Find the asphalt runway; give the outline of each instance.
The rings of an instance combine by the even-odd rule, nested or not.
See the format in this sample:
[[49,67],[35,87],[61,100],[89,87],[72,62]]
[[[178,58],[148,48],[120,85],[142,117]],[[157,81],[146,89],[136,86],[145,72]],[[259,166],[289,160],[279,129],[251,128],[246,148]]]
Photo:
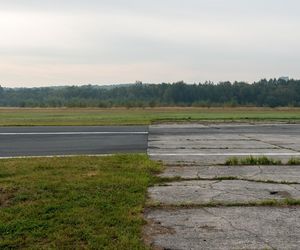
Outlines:
[[148,126],[142,126],[64,126],[54,127],[51,126],[47,127],[0,127],[0,157],[4,158],[9,157],[38,156],[82,155],[80,154],[96,155],[100,154],[123,153],[132,152],[139,153],[146,152],[147,150]]

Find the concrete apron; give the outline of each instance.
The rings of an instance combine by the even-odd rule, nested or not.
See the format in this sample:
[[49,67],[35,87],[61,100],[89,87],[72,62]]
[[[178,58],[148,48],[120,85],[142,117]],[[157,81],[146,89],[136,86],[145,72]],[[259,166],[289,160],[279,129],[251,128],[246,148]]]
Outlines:
[[[282,159],[285,163],[289,158],[298,156],[300,147],[299,125],[292,126],[280,124],[276,125],[230,125],[226,124],[214,125],[151,125],[148,144],[148,153],[152,159],[161,160],[168,166],[160,176],[181,179],[149,188],[148,208],[144,216],[148,222],[144,232],[146,242],[154,248],[159,249],[299,249],[300,243],[300,206],[257,206],[265,202],[276,201],[280,202],[295,199],[300,200],[300,166],[227,166],[215,164],[222,164],[232,155],[239,157],[250,155],[267,155],[271,158]],[[219,206],[210,207],[215,204]]]

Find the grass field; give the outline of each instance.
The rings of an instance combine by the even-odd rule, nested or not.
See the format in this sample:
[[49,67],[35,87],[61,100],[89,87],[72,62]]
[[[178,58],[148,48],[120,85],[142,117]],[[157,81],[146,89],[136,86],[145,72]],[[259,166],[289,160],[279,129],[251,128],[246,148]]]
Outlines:
[[123,108],[101,109],[93,109],[89,108],[83,109],[68,109],[64,108],[60,109],[31,109],[9,108],[2,108],[0,111],[0,126],[19,126],[23,125],[27,126],[36,125],[51,125],[55,126],[62,125],[147,125],[155,122],[170,121],[242,121],[273,121],[300,122],[300,108],[282,108],[278,109],[264,108],[161,108],[129,109]]
[[141,215],[145,201],[146,188],[155,181],[152,174],[158,172],[162,166],[149,160],[146,155],[135,155],[121,155],[102,157],[45,158],[0,160],[0,249],[17,249],[21,248],[34,249],[146,249],[141,239],[141,230],[144,223]]

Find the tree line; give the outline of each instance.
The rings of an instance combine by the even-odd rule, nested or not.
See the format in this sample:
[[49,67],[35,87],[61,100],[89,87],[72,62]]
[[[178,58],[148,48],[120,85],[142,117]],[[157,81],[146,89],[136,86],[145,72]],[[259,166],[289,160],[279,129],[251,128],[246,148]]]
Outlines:
[[213,106],[248,106],[271,107],[287,106],[300,107],[300,80],[287,80],[289,81],[274,79],[264,80],[250,84],[243,82],[221,82],[217,84],[210,82],[195,84],[187,84],[183,82],[154,84],[144,84],[140,82],[133,84],[104,87],[92,85],[78,86],[31,88],[5,88],[0,86],[0,106],[5,107],[117,107],[121,106],[130,107],[180,106],[210,107]]

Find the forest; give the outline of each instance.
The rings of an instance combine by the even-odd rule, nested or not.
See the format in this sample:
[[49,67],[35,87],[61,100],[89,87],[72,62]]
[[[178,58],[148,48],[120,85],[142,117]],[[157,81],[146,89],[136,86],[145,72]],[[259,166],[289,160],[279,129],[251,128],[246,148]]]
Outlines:
[[239,106],[278,107],[288,106],[293,107],[300,107],[300,80],[292,80],[264,79],[251,84],[244,82],[221,82],[217,84],[210,82],[195,84],[187,84],[183,82],[154,84],[150,84],[139,82],[134,84],[103,86],[94,85],[32,88],[10,88],[0,87],[0,107],[99,107],[103,108],[116,107],[147,107],[170,106],[186,106],[203,107],[226,106],[232,107]]

